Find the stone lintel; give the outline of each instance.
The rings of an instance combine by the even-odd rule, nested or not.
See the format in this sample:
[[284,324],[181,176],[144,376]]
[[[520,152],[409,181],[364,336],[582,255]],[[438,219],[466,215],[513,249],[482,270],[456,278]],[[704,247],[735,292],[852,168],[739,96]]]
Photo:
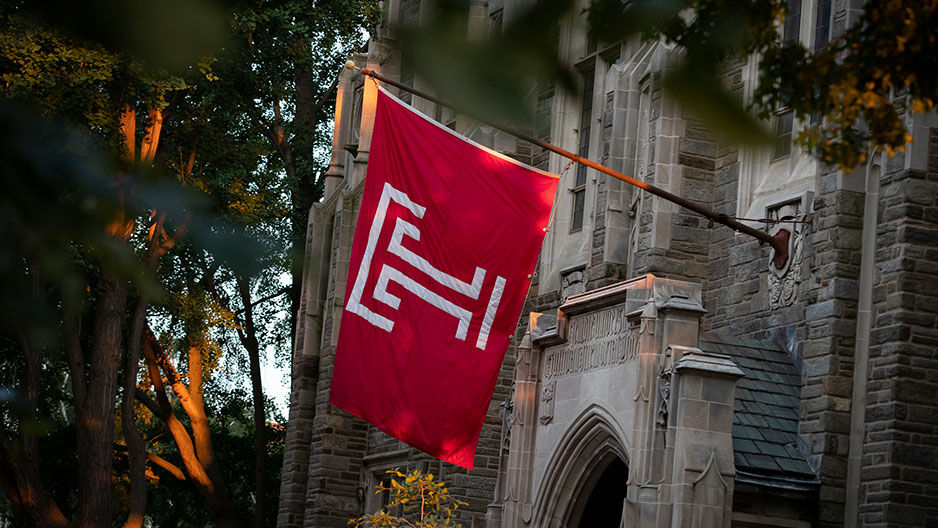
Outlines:
[[692,373],[700,376],[735,379],[741,378],[745,375],[728,356],[721,354],[706,353],[695,347],[679,347],[671,345],[672,352],[679,349],[681,356],[674,368],[675,372],[686,374]]
[[400,449],[382,453],[376,453],[363,456],[362,459],[363,465],[371,465],[383,462],[387,460],[404,459],[411,453],[411,449]]
[[558,309],[568,316],[576,315],[587,312],[594,311],[610,306],[623,303],[630,297],[629,292],[635,290],[650,290],[658,279],[654,275],[649,274],[600,288],[582,294],[571,296]]
[[[700,284],[678,280],[659,278],[649,273],[632,279],[569,297],[558,309],[558,318],[565,318],[627,302],[627,316],[631,318],[642,315],[657,316],[649,311],[651,307],[669,313],[673,316],[700,316],[707,313],[702,304],[702,289]],[[558,323],[558,332],[562,333],[564,329]]]
[[670,298],[661,306],[659,308],[662,312],[669,313],[675,312],[679,313],[683,312],[700,316],[706,314],[707,312],[699,301],[676,296]]

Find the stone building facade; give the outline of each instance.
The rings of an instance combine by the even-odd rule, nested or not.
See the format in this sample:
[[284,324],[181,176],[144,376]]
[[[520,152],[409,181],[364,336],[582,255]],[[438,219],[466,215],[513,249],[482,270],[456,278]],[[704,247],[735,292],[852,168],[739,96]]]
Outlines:
[[[456,496],[469,503],[460,520],[466,527],[627,526],[938,526],[938,263],[938,118],[933,114],[906,117],[914,141],[892,159],[878,154],[851,174],[824,168],[791,143],[797,120],[783,109],[775,117],[776,144],[762,149],[727,145],[661,91],[659,77],[675,50],[660,42],[590,43],[579,8],[558,23],[558,50],[579,72],[582,90],[572,94],[544,82],[534,91],[539,137],[730,216],[787,220],[767,229],[791,230],[791,258],[781,271],[770,265],[770,247],[592,170],[570,168],[559,158],[404,92],[400,97],[471,139],[562,176],[552,220],[518,331],[501,370],[472,471],[445,464],[392,439],[349,414],[328,405],[332,363],[342,314],[349,255],[368,157],[376,86],[350,70],[340,76],[334,140],[324,199],[311,210],[302,303],[292,368],[292,390],[278,526],[344,527],[348,519],[380,507],[383,497],[372,492],[389,468],[422,469],[444,478]],[[791,0],[800,16],[788,18],[783,35],[817,47],[842,33],[859,16],[860,1]],[[355,62],[422,89],[381,30]],[[470,0],[468,31],[483,35],[518,16],[524,2],[512,0]],[[386,0],[386,20],[418,21],[428,9],[420,0]],[[727,82],[745,98],[752,91],[753,62],[727,64]]]

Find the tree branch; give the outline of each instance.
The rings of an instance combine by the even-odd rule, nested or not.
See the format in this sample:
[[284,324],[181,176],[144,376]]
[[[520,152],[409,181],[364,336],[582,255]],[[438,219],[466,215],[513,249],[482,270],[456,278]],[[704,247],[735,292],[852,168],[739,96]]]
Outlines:
[[135,388],[135,399],[146,407],[153,415],[165,422],[167,421],[160,406],[143,390],[139,388]]
[[[136,397],[140,401],[166,424],[176,444],[183,462],[185,470],[191,478],[191,481],[210,507],[219,526],[239,526],[240,522],[233,509],[223,484],[212,479],[203,461],[198,457],[193,441],[188,432],[172,411],[162,380],[160,368],[163,368],[181,402],[191,407],[188,391],[181,381],[177,372],[169,361],[151,329],[147,325],[142,346],[150,377],[157,394],[158,404],[154,403],[142,390],[135,391]],[[184,397],[179,391],[184,391]],[[189,414],[191,422],[193,415]]]
[[[185,481],[187,478],[183,470],[168,460],[154,453],[146,452],[145,455],[145,459],[150,461],[167,471],[179,480]],[[115,444],[115,449],[125,452],[129,451],[128,446],[121,444]]]
[[[260,298],[250,303],[248,306],[252,308],[258,306],[258,305],[283,295],[290,292],[290,287],[285,287],[277,291],[266,296]],[[236,315],[240,314],[246,311],[247,307],[243,307],[233,312]]]
[[157,465],[171,474],[176,478],[181,481],[187,480],[185,473],[177,466],[158,455],[148,452],[146,455],[147,459]]

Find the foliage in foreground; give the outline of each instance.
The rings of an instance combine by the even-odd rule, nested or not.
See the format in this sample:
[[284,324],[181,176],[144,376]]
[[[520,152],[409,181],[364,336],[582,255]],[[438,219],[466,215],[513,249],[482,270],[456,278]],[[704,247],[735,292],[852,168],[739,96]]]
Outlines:
[[[261,352],[275,344],[289,352],[289,304],[300,290],[295,255],[301,249],[309,205],[318,195],[322,145],[329,143],[328,121],[335,91],[330,85],[346,55],[360,47],[376,2],[367,0],[325,2],[240,0],[223,9],[210,0],[102,0],[90,3],[10,1],[0,4],[0,185],[0,278],[8,286],[0,292],[0,486],[8,500],[0,500],[0,524],[93,528],[138,528],[144,525],[242,526],[254,515],[254,527],[270,526],[275,522],[283,432],[267,405],[261,385]],[[282,284],[290,272],[294,284]]]
[[[803,126],[798,140],[827,165],[849,170],[865,161],[873,152],[900,153],[912,139],[905,124],[908,114],[930,112],[938,101],[938,0],[868,0],[856,20],[842,34],[822,28],[810,49],[797,38],[801,18],[814,17],[815,12],[789,13],[789,0],[593,0],[587,11],[591,40],[600,50],[616,42],[641,40],[666,42],[679,48],[660,77],[653,80],[683,106],[708,123],[728,141],[753,144],[772,140],[763,124],[783,108],[793,110]],[[506,22],[503,30],[485,38],[468,38],[461,29],[466,16],[465,7],[451,0],[435,0],[434,21],[417,27],[401,27],[399,41],[405,57],[429,85],[466,113],[494,121],[510,120],[518,127],[534,126],[534,106],[525,103],[531,84],[537,81],[558,81],[567,89],[576,90],[572,75],[556,43],[564,16],[580,16],[574,0],[538,0]],[[758,68],[751,100],[743,101],[723,83],[728,64],[753,58]],[[828,9],[834,9],[838,2],[828,2]]]
[[454,522],[453,517],[460,506],[466,506],[467,503],[452,498],[444,483],[434,479],[433,473],[425,474],[416,470],[408,475],[396,470],[390,470],[386,472],[397,477],[391,479],[389,486],[382,485],[377,487],[376,494],[387,492],[391,494],[391,501],[376,513],[364,515],[347,523],[352,528],[396,528],[400,527],[423,528],[457,527],[462,526]]

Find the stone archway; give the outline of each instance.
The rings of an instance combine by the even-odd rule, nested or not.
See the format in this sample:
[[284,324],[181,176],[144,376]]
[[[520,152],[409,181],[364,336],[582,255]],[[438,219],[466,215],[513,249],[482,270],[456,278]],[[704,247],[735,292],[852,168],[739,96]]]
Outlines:
[[[620,482],[621,490],[616,490],[610,495],[621,495],[615,516],[621,515],[622,506],[621,499],[625,497],[628,468],[628,451],[623,440],[624,436],[614,425],[615,421],[607,411],[598,405],[591,405],[568,428],[545,472],[545,479],[535,501],[533,526],[557,528],[572,528],[579,526],[587,505],[598,485],[609,485],[602,478],[615,478],[616,472],[624,474]],[[611,475],[606,475],[606,470],[613,468]]]
[[620,528],[623,511],[623,504],[627,494],[626,482],[628,477],[628,467],[623,460],[616,457],[609,462],[603,470],[597,468],[590,477],[591,482],[586,482],[575,502],[567,526],[571,527],[592,528]]

